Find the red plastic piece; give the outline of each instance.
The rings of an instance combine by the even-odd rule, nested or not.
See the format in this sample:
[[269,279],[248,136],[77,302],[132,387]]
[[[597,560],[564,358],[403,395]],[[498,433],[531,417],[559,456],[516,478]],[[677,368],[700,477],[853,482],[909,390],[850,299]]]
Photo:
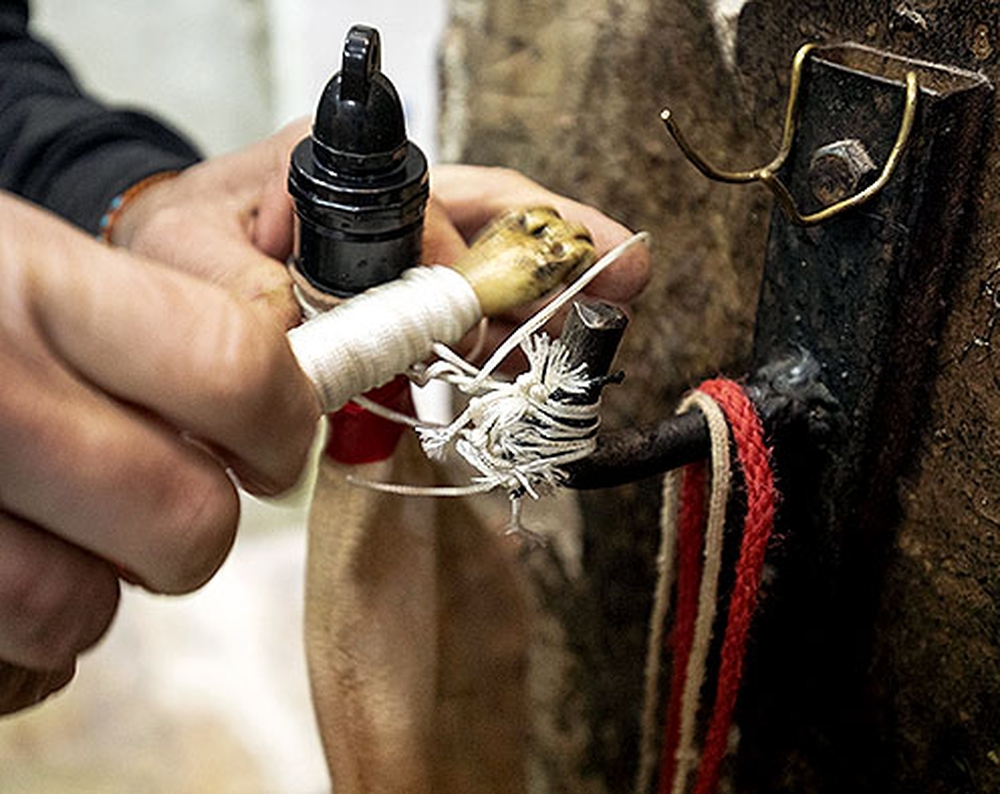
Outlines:
[[[392,455],[407,426],[380,417],[353,403],[349,403],[329,416],[330,436],[325,453],[334,460],[343,464],[356,465],[384,460]],[[386,407],[411,416],[415,415],[409,380],[401,374],[388,383],[366,393],[365,397]]]

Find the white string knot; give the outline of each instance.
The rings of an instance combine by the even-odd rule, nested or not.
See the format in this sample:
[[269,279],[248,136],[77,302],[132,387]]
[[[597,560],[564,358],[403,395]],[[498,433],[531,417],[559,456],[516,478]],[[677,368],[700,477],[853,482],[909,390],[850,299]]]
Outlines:
[[508,384],[491,379],[481,382],[465,373],[448,378],[460,388],[473,394],[465,411],[452,423],[444,427],[419,426],[418,431],[424,451],[432,458],[442,459],[449,445],[481,474],[473,482],[493,488],[503,487],[513,492],[525,492],[534,498],[551,491],[564,477],[561,466],[590,455],[596,444],[595,434],[599,424],[599,399],[588,404],[577,404],[591,386],[584,363],[571,368],[566,347],[543,333],[529,338],[522,345],[530,368]]
[[443,460],[451,449],[480,473],[466,486],[414,486],[369,481],[348,477],[355,484],[395,495],[451,497],[473,495],[502,488],[508,491],[512,509],[507,532],[538,542],[543,540],[521,523],[521,501],[526,494],[536,500],[551,492],[565,480],[564,465],[591,455],[596,445],[596,435],[600,422],[600,397],[584,402],[594,389],[585,364],[571,366],[567,347],[542,333],[522,339],[520,346],[528,360],[529,368],[511,382],[487,376],[442,344],[434,347],[441,359],[414,376],[423,383],[432,378],[442,380],[473,396],[464,411],[449,425],[434,425],[397,413],[361,397],[356,402],[386,418],[407,423],[417,431],[422,448],[429,458]]

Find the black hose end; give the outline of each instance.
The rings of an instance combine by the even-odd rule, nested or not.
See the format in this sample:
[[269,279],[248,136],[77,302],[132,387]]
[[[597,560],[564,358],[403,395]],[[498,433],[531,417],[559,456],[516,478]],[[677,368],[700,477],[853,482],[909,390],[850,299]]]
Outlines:
[[381,43],[377,29],[355,24],[345,40],[341,70],[329,81],[321,96],[310,137],[303,139],[293,151],[289,174],[289,190],[294,200],[298,222],[295,253],[297,270],[315,287],[325,292],[346,297],[398,276],[404,269],[419,263],[424,213],[429,193],[428,161],[418,147],[407,139],[402,104],[394,87],[381,71]]

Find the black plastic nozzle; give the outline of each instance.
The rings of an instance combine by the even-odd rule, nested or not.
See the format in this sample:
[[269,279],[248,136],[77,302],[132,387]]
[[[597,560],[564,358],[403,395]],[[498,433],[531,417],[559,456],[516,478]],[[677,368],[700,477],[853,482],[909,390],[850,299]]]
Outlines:
[[301,141],[293,152],[289,174],[289,190],[294,200],[299,223],[296,244],[296,268],[313,286],[325,292],[346,297],[398,276],[403,270],[418,263],[425,208],[429,191],[427,161],[420,149],[407,139],[401,102],[391,82],[381,73],[380,38],[376,29],[356,24],[349,32],[344,46],[341,70],[329,81],[319,102],[311,136]]

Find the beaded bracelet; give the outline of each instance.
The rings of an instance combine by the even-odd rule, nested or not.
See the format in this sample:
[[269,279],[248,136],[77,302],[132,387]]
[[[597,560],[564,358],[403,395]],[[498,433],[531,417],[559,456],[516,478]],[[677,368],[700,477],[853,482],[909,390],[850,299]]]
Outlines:
[[104,214],[100,220],[97,236],[98,240],[107,244],[112,245],[112,236],[115,223],[128,204],[148,188],[158,183],[177,176],[180,171],[172,170],[155,173],[141,180],[113,198]]

